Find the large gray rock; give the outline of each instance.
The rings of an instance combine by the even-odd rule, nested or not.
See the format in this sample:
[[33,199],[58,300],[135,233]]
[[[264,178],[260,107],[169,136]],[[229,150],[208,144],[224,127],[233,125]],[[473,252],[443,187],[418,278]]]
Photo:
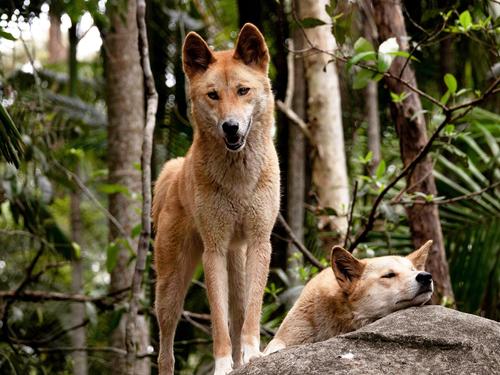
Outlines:
[[233,375],[274,375],[285,374],[289,375],[340,374],[467,374],[500,374],[500,323],[490,320],[438,306],[427,306],[403,310],[392,314],[354,332],[336,337],[320,343],[298,346],[258,359],[231,373]]

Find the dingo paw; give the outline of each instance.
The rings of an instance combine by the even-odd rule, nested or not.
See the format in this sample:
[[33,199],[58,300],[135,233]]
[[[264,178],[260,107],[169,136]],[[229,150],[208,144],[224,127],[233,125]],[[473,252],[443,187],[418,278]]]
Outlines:
[[233,367],[233,362],[231,356],[226,356],[224,357],[216,358],[215,361],[215,366],[214,375],[224,375],[228,374],[232,371]]
[[255,358],[261,357],[263,354],[261,353],[258,345],[254,345],[244,344],[243,347],[243,364],[247,363],[251,360]]

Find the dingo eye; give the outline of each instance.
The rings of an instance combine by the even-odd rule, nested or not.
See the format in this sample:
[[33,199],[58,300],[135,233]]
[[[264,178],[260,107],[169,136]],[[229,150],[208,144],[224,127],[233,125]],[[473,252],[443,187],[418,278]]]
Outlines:
[[239,96],[243,96],[247,94],[249,92],[250,88],[246,87],[242,87],[238,89],[238,92],[237,90]]
[[392,278],[397,276],[394,272],[390,272],[382,276],[382,278]]
[[219,100],[219,97],[216,91],[212,91],[207,94],[210,99],[215,100]]

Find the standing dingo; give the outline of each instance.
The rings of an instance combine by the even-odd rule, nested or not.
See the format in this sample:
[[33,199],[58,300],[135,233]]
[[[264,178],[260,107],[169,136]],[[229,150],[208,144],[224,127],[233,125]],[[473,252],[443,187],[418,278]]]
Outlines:
[[193,142],[186,156],[166,162],[155,186],[153,205],[153,218],[156,230],[155,249],[155,262],[157,275],[156,294],[156,311],[160,329],[159,368],[160,375],[173,374],[174,368],[173,346],[175,330],[182,311],[184,298],[196,266],[201,259],[203,264],[212,320],[213,344],[216,375],[226,374],[236,367],[260,355],[260,319],[263,294],[267,279],[271,252],[270,236],[279,208],[280,193],[278,160],[271,134],[274,118],[274,100],[268,75],[269,53],[263,36],[253,24],[245,24],[241,30],[234,50],[212,52],[202,38],[194,32],[188,34],[183,45],[183,68],[189,82],[189,93],[195,132]]

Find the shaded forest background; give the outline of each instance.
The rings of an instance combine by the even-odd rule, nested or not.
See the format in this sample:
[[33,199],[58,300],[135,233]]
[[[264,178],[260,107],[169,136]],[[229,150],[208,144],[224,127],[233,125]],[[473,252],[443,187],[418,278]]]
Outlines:
[[[500,3],[496,1],[371,1],[255,0],[146,0],[146,18],[150,61],[158,98],[151,163],[153,181],[166,160],[186,153],[193,136],[180,53],[185,34],[194,29],[216,49],[232,48],[240,26],[251,21],[263,32],[271,53],[270,74],[277,103],[275,138],[281,165],[282,209],[273,234],[273,257],[264,302],[261,333],[264,342],[269,341],[304,284],[328,263],[329,249],[339,242],[361,257],[408,253],[430,238],[436,243],[428,265],[438,285],[434,302],[496,320],[500,320],[500,94]],[[147,91],[143,71],[135,0],[24,0],[0,2],[0,317],[0,373],[124,374],[127,368],[126,323],[130,308],[130,290],[141,228],[141,156],[146,115]],[[201,265],[195,273],[175,340],[176,369],[183,374],[206,374],[212,370],[209,312]],[[137,320],[133,372],[141,374],[157,373],[158,330],[154,314],[153,238],[147,255]],[[32,26],[42,19],[50,23],[45,44],[35,43]],[[93,43],[103,43],[96,53],[78,57],[91,34]]]

